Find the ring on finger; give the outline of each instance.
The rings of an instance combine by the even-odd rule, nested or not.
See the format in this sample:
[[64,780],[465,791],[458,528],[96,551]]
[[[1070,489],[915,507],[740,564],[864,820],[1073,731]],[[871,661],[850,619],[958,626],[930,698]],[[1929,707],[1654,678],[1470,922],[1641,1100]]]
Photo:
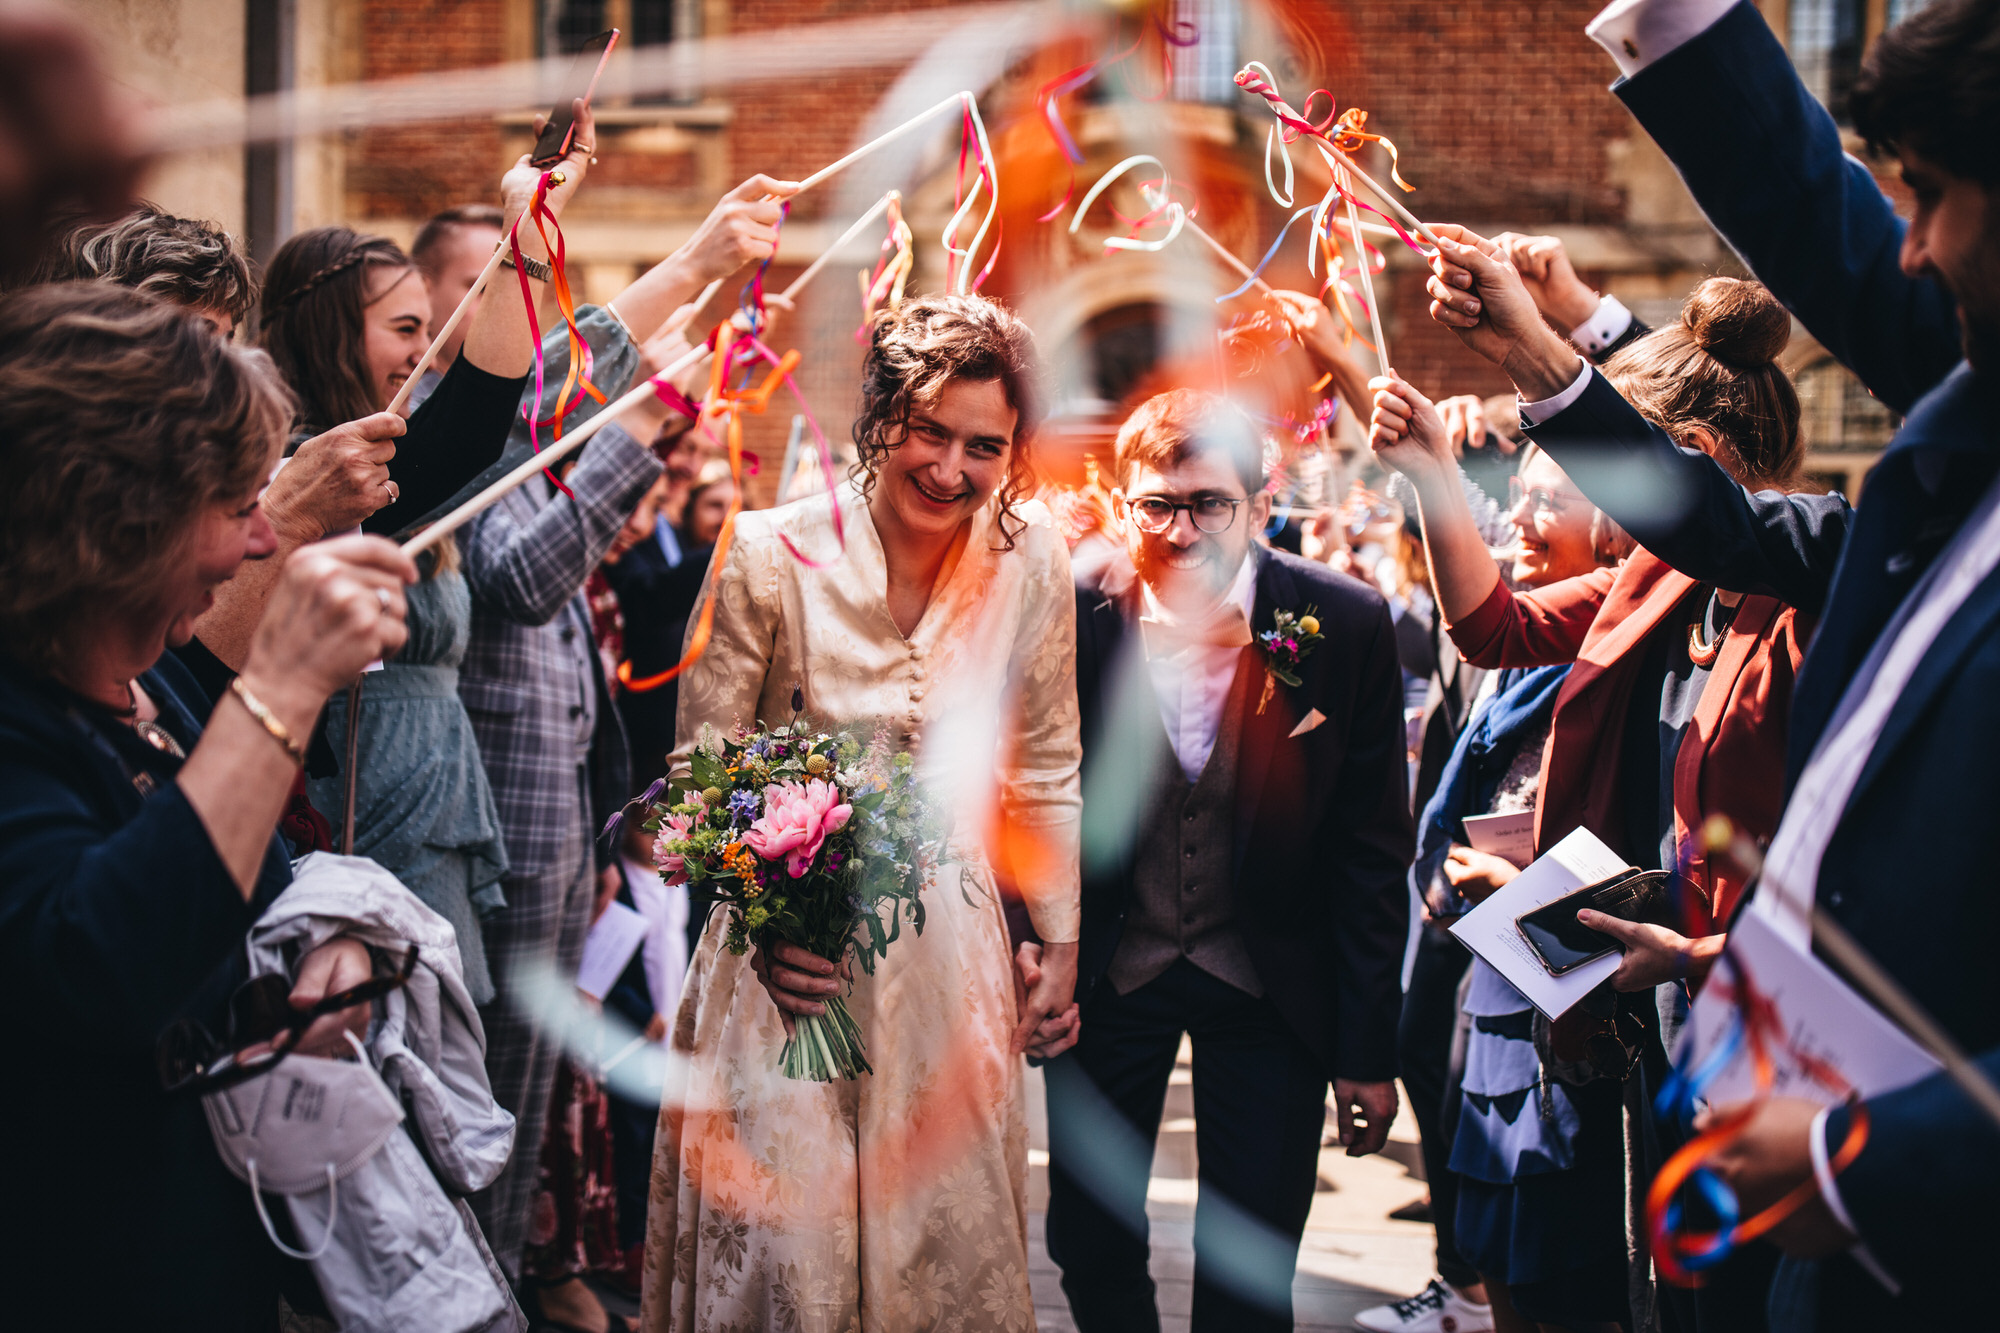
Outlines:
[[390,503],[396,502],[400,496],[400,487],[394,480],[385,480],[383,484]]
[[386,613],[390,608],[392,600],[391,594],[387,588],[378,587],[374,590],[380,609]]

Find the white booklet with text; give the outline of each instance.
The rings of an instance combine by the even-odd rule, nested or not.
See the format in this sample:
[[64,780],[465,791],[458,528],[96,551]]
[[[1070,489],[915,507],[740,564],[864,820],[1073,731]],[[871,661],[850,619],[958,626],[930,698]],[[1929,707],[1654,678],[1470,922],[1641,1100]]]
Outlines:
[[[1773,1048],[1773,1095],[1833,1104],[1841,1100],[1836,1092],[1805,1074],[1794,1052],[1802,1051],[1831,1065],[1865,1098],[1906,1086],[1940,1069],[1940,1064],[1897,1025],[1844,982],[1824,961],[1794,944],[1754,905],[1738,915],[1729,934],[1728,956],[1739,961],[1757,991],[1775,1007],[1789,1048]],[[1694,1004],[1682,1038],[1683,1068],[1695,1068],[1728,1037],[1737,1006],[1731,966],[1719,960]],[[1754,1068],[1746,1042],[1703,1091],[1707,1102],[1719,1104],[1748,1099],[1755,1091]]]
[[1621,955],[1616,952],[1583,964],[1559,976],[1551,973],[1520,931],[1517,918],[1549,902],[1626,870],[1628,864],[1585,828],[1578,827],[1514,878],[1450,927],[1452,933],[1495,969],[1545,1016],[1554,1021],[1616,971]]

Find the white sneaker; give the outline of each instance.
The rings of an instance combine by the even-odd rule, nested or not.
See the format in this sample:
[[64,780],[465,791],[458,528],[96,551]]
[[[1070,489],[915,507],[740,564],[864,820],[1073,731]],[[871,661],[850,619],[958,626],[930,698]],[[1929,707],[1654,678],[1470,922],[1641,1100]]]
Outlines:
[[1367,1333],[1492,1333],[1495,1327],[1490,1306],[1468,1301],[1440,1279],[1433,1279],[1424,1291],[1410,1298],[1367,1309],[1354,1316],[1354,1325]]

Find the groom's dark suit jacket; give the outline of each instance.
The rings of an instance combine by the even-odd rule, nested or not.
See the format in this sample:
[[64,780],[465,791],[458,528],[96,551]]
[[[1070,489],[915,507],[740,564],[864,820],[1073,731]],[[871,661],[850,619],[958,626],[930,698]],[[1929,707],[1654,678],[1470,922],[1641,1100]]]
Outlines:
[[[1255,710],[1265,677],[1258,647],[1237,674],[1235,688],[1246,692],[1236,789],[1234,866],[1235,923],[1269,999],[1333,1077],[1373,1082],[1393,1078],[1409,900],[1405,877],[1413,852],[1400,672],[1388,606],[1372,588],[1318,564],[1259,548],[1252,633],[1272,628],[1274,611],[1315,612],[1325,638],[1299,666],[1300,688],[1278,683],[1262,714]],[[1078,593],[1078,689],[1083,731],[1084,851],[1079,998],[1102,984],[1133,901],[1132,852],[1157,763],[1174,763],[1138,634],[1139,586],[1122,562]],[[1294,737],[1315,709],[1324,719]]]

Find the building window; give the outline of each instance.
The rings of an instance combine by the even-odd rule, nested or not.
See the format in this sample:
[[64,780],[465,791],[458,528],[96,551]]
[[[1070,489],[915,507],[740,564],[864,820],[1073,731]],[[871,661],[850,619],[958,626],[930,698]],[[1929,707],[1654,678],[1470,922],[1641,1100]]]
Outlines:
[[610,13],[612,7],[608,0],[543,0],[538,27],[539,50],[542,55],[574,53],[593,37],[615,24]]
[[1789,48],[1794,64],[1807,88],[1843,122],[1847,121],[1847,100],[1861,63],[1866,0],[1792,0],[1789,9]]
[[1889,409],[1870,394],[1857,377],[1829,357],[1804,368],[1794,377],[1801,404],[1803,430],[1809,447],[1814,451],[1875,451],[1885,447],[1898,424]]
[[1238,91],[1233,80],[1238,68],[1237,49],[1239,10],[1236,0],[1175,0],[1171,8],[1173,21],[1183,30],[1190,28],[1200,36],[1193,46],[1172,48],[1173,74],[1169,92],[1173,100],[1214,105],[1233,105]]
[[[625,51],[690,39],[699,35],[701,0],[536,0],[538,53],[545,55],[573,53],[593,37],[612,27],[621,31],[620,50]],[[640,105],[697,101],[695,94],[663,92],[630,99]]]

